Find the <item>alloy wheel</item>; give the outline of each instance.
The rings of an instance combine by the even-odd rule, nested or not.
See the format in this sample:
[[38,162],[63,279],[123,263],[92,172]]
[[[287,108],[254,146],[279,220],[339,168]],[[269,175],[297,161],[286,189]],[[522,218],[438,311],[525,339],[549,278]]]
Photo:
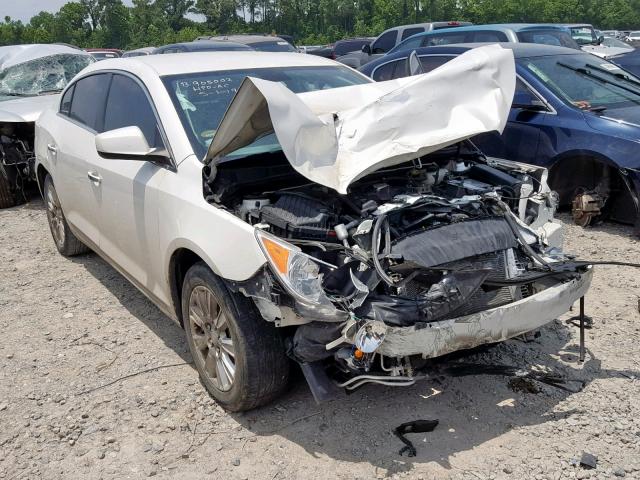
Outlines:
[[191,331],[191,335],[195,348],[195,361],[201,365],[201,369],[219,390],[227,391],[232,388],[236,371],[236,356],[234,343],[229,326],[227,316],[211,290],[204,286],[197,286],[192,291],[189,298],[189,327]]
[[53,238],[57,245],[58,245],[61,249],[65,242],[65,235],[64,218],[62,210],[55,188],[51,184],[47,190],[47,197],[46,201],[47,205],[47,212]]

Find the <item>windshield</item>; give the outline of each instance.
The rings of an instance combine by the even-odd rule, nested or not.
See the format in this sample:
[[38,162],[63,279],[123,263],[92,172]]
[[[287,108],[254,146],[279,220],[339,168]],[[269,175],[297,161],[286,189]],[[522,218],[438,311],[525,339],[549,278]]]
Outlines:
[[632,46],[624,42],[614,38],[610,37],[604,37],[602,44],[603,45],[607,47],[615,47],[633,50]]
[[69,81],[83,69],[94,61],[92,57],[88,55],[61,54],[38,58],[0,70],[0,95],[13,96],[34,96],[43,93],[59,92],[66,86]]
[[[204,158],[209,145],[230,103],[242,82],[248,76],[282,83],[295,93],[321,90],[368,83],[366,78],[347,67],[339,66],[317,66],[255,69],[209,72],[169,76],[162,79],[170,95],[196,155],[200,158]],[[227,156],[233,158],[280,150],[280,146],[274,134],[270,133],[251,144]]]
[[580,45],[594,44],[597,43],[597,37],[595,32],[593,28],[588,26],[583,26],[581,27],[571,27],[570,30],[572,38]]
[[518,32],[517,35],[519,41],[523,43],[531,43],[561,46],[570,48],[579,49],[579,46],[573,38],[567,33],[563,31],[552,29],[547,30],[534,30]]
[[613,64],[590,54],[574,54],[519,59],[519,63],[539,79],[542,83],[567,104],[586,110],[591,109],[618,108],[635,105],[640,105],[640,79],[632,76]]
[[272,52],[297,52],[295,48],[292,45],[285,41],[271,41],[267,42],[262,42],[250,44],[250,47],[257,51]]

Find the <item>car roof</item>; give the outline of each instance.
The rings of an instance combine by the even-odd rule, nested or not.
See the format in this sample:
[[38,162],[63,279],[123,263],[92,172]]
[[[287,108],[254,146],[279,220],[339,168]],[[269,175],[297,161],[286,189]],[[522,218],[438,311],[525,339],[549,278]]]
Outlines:
[[170,48],[181,47],[191,51],[200,51],[212,49],[223,51],[226,50],[250,50],[250,47],[244,44],[230,41],[218,41],[202,40],[200,41],[176,43],[161,46],[157,50],[161,51]]
[[[432,26],[437,26],[457,24],[462,25],[471,25],[471,22],[455,21],[441,21],[437,22],[430,22],[413,24],[401,25],[392,27],[387,29],[380,34],[381,35],[389,31],[401,29],[417,28],[420,27],[426,28]],[[451,28],[459,28],[457,27],[448,27]]]
[[496,24],[474,25],[469,25],[436,30],[427,32],[419,33],[412,37],[425,36],[432,36],[451,32],[482,31],[512,31],[516,32],[542,29],[563,30],[563,27],[552,24],[535,24],[523,23],[519,24],[514,23],[510,24]]
[[207,39],[195,40],[199,42],[210,40],[221,41],[230,41],[235,42],[246,45],[250,45],[255,43],[274,42],[278,42],[280,41],[288,43],[286,40],[278,36],[265,35],[247,34],[246,35],[240,34],[234,35],[224,35],[212,36]]
[[504,48],[512,50],[515,58],[524,58],[544,56],[579,54],[586,53],[572,48],[540,44],[527,43],[490,42],[488,43],[466,43],[436,46],[422,47],[404,50],[386,55],[378,59],[368,63],[359,70],[362,72],[368,73],[378,66],[393,60],[408,57],[415,50],[417,55],[459,55],[474,48],[486,45],[497,44]]
[[571,23],[569,24],[556,24],[569,28],[584,27],[588,27],[592,28],[594,27],[590,24],[582,23]]
[[128,71],[150,70],[160,77],[175,74],[186,74],[213,71],[238,70],[252,68],[298,67],[313,66],[340,66],[347,68],[343,65],[334,61],[317,56],[288,52],[273,52],[239,51],[232,53],[221,51],[219,52],[195,52],[187,54],[178,53],[174,54],[152,55],[104,60],[88,67],[85,72],[90,72],[113,69],[118,69]]

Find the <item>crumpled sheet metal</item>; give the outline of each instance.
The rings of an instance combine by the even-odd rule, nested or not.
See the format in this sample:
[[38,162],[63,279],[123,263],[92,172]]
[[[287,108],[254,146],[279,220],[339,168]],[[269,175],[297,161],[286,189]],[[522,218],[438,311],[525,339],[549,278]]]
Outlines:
[[539,293],[510,304],[463,317],[437,322],[433,322],[419,328],[415,326],[407,327],[390,327],[382,344],[376,352],[387,356],[398,357],[413,355],[422,355],[426,358],[432,358],[456,351],[475,347],[485,344],[503,341],[541,327],[568,311],[575,301],[586,294],[591,283],[593,270],[589,269],[577,279],[551,287]]
[[29,61],[40,58],[54,55],[67,54],[91,56],[89,54],[81,50],[63,45],[47,44],[32,44],[28,45],[17,45],[0,47],[0,70],[4,69]]
[[490,131],[502,132],[506,124],[515,88],[515,66],[512,52],[496,44],[472,49],[429,73],[395,80],[305,93],[296,95],[281,84],[254,78],[246,78],[228,109],[209,148],[205,162],[217,162],[221,157],[251,143],[262,135],[274,131],[285,155],[295,170],[315,182],[345,193],[349,184],[372,171],[404,162],[422,156],[478,134]]

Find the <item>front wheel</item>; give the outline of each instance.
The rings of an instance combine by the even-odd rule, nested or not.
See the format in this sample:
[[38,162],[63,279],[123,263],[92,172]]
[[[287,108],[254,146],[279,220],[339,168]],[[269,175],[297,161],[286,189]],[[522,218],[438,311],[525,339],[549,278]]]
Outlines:
[[251,301],[243,296],[230,292],[224,283],[203,263],[197,263],[187,272],[182,291],[182,314],[188,344],[202,382],[208,391],[219,404],[229,411],[244,411],[266,404],[278,396],[287,384],[289,373],[289,363],[282,340],[273,325],[269,324],[259,315]]
[[65,256],[73,256],[90,251],[73,233],[70,229],[63,212],[57,193],[50,175],[47,175],[44,184],[44,199],[46,206],[47,217],[51,233],[55,244],[59,252]]

